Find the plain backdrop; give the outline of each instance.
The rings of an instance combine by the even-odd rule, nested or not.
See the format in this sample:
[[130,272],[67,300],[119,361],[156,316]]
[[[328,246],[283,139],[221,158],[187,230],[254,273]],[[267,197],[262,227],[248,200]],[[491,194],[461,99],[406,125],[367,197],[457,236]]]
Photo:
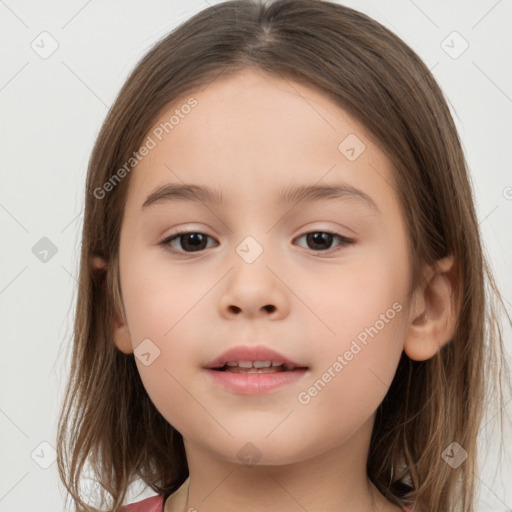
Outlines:
[[[0,268],[0,512],[65,511],[64,489],[59,480],[55,457],[56,425],[68,369],[69,341],[72,331],[86,169],[93,143],[110,105],[139,58],[178,24],[209,5],[209,1],[161,0],[137,1],[57,0],[42,2],[23,0],[0,0],[0,144],[0,217],[1,235]],[[512,53],[512,2],[504,0],[454,1],[375,0],[339,2],[364,12],[391,29],[418,53],[437,79],[448,100],[464,146],[476,195],[477,210],[485,246],[510,312],[512,308],[512,280],[510,270],[512,251],[512,169],[512,67],[509,60]],[[478,512],[503,512],[512,508],[512,471],[509,459],[497,470],[497,457],[500,447],[491,433],[491,444],[482,451],[486,455],[476,479],[481,485]],[[510,355],[511,333],[507,325],[504,331]],[[502,448],[511,454],[510,436]],[[510,418],[512,405],[509,401],[505,409]],[[154,494],[146,489],[139,498]],[[43,262],[40,251],[48,251]],[[495,427],[492,417],[487,426]]]

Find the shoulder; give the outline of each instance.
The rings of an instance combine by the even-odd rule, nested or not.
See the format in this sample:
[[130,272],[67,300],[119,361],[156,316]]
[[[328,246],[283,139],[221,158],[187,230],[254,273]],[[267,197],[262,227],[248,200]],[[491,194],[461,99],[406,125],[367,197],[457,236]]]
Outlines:
[[156,495],[128,505],[123,508],[121,512],[163,512],[164,499],[164,495]]

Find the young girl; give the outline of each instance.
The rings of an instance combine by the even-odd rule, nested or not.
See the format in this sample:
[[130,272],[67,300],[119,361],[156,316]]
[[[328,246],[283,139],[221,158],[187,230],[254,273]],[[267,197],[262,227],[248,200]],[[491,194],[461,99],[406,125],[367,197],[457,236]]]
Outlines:
[[[267,4],[241,0],[208,7],[172,32],[141,60],[122,89],[100,132],[89,164],[72,368],[58,431],[58,464],[61,477],[78,510],[129,512],[306,511],[311,512],[474,511],[478,433],[486,400],[502,396],[499,377],[506,367],[496,309],[501,299],[483,254],[463,150],[445,100],[431,73],[407,45],[379,23],[347,7],[319,0],[278,0]],[[96,505],[79,491],[88,464],[102,493]],[[140,479],[158,495],[125,506],[130,486]],[[483,377],[497,386],[486,389]]]

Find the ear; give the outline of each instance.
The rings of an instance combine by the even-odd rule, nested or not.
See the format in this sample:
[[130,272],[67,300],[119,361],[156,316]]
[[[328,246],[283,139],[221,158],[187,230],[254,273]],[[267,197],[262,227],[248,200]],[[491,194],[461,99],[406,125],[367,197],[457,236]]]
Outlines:
[[453,256],[449,256],[437,262],[436,268],[429,267],[425,273],[425,277],[422,283],[415,290],[409,317],[409,322],[404,345],[404,351],[410,359],[421,361],[431,358],[445,345],[452,339],[457,321],[458,311],[456,311],[456,302],[454,298],[457,292],[457,280],[456,267]]
[[[126,354],[134,353],[126,321],[123,314],[119,314],[116,310],[116,312],[113,324],[113,339],[114,343],[119,350]],[[96,256],[91,258],[90,263],[93,273],[98,274],[105,272],[107,269],[107,264],[103,258]]]

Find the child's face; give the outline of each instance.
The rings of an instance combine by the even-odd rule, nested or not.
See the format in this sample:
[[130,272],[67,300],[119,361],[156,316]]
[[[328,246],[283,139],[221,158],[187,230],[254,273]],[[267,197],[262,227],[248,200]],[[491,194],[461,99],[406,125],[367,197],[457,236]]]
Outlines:
[[[250,441],[261,457],[258,464],[286,464],[339,448],[347,441],[363,452],[368,443],[376,408],[381,403],[395,374],[410,319],[406,300],[409,266],[406,228],[394,187],[393,172],[388,159],[358,123],[323,95],[308,87],[246,70],[234,78],[217,79],[206,88],[175,103],[158,120],[149,134],[155,145],[132,172],[120,240],[120,277],[131,346],[117,345],[128,353],[144,341],[145,356],[135,358],[145,387],[158,410],[184,437],[187,450],[198,450],[224,460],[240,463]],[[254,394],[226,389],[203,367],[230,348],[242,345],[268,347],[308,368],[299,377],[273,390]],[[353,195],[289,203],[277,199],[280,191],[301,185],[347,184],[370,196],[377,208]],[[225,205],[179,199],[157,201],[143,209],[144,201],[159,186],[185,183],[221,190]],[[195,237],[177,237],[167,249],[159,243],[178,231],[201,233]],[[354,242],[346,245],[324,232],[333,231]],[[157,129],[174,114],[172,130]],[[192,95],[198,105],[183,108]]]

